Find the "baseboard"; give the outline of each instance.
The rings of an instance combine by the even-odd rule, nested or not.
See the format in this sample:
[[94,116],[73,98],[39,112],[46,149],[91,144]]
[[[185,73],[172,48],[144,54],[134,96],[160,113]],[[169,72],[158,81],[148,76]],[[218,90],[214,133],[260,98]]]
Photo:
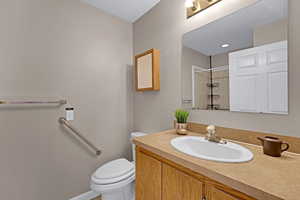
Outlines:
[[78,196],[74,197],[68,200],[90,200],[95,198],[99,196],[101,194],[91,191],[84,193]]

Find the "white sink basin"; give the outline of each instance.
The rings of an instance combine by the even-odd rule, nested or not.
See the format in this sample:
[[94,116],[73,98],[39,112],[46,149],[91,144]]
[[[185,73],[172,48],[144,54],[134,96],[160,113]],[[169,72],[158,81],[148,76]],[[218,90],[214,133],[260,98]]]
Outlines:
[[182,137],[178,137],[172,140],[171,141],[171,145],[179,151],[192,156],[203,159],[221,162],[233,163],[237,163],[246,162],[252,160],[253,156],[252,152],[244,147],[237,144],[230,142],[225,143],[227,144],[220,144],[212,142],[207,141],[204,137],[188,136],[184,136]]

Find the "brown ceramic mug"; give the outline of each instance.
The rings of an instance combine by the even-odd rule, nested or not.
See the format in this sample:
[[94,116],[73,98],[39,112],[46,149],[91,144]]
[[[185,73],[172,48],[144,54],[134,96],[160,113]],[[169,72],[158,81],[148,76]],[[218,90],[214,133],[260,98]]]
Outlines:
[[[288,150],[290,146],[289,145],[288,143],[283,142],[278,138],[270,136],[265,136],[267,137],[260,137],[256,138],[258,139],[262,142],[263,150],[264,154],[269,155],[275,157],[280,157],[282,153],[283,152]],[[283,149],[283,145],[285,145],[285,146]]]

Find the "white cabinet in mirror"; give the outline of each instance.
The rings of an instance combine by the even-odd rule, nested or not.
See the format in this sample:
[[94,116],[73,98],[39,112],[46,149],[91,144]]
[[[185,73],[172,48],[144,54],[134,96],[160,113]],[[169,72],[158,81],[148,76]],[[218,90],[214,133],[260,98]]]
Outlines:
[[182,105],[185,109],[208,110],[219,110],[239,112],[282,114],[288,114],[288,4],[289,0],[261,0],[254,4],[185,34],[183,37],[182,48]]
[[230,69],[229,67],[230,87],[230,111],[246,112],[269,113],[284,114],[288,114],[288,70],[287,41],[281,41],[283,42],[278,42],[244,50],[234,52],[229,54],[229,61]]

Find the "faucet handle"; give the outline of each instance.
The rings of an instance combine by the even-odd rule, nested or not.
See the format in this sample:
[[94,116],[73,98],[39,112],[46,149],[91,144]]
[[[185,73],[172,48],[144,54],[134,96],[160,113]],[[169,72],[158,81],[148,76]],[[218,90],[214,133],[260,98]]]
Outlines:
[[208,134],[212,135],[215,134],[216,130],[215,126],[213,125],[209,125],[206,129],[208,133]]

